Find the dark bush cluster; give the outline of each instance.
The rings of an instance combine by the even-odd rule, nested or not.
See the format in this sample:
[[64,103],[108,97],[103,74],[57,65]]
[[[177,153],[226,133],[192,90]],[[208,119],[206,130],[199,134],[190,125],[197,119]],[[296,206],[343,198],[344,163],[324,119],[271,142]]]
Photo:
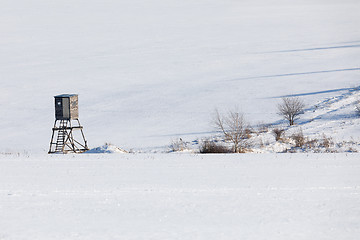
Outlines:
[[209,153],[233,153],[233,151],[227,147],[222,144],[218,142],[207,140],[209,141],[203,141],[203,142],[200,147],[200,153],[204,153],[202,154]]
[[307,140],[304,136],[302,131],[300,131],[298,132],[293,134],[291,137],[295,142],[295,147],[302,148],[304,147],[307,141]]
[[285,132],[285,129],[276,128],[272,130],[272,134],[275,136],[275,140],[278,141],[283,140],[283,136]]

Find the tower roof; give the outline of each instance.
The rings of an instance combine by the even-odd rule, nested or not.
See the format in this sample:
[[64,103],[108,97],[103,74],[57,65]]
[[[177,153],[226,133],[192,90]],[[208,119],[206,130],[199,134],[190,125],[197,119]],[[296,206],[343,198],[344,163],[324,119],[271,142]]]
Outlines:
[[79,95],[77,94],[63,94],[54,96],[55,98],[59,97],[57,98],[71,97]]

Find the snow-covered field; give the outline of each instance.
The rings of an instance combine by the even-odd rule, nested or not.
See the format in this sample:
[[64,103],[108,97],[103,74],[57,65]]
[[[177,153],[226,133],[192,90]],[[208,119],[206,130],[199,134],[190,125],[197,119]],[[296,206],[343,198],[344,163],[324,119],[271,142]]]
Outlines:
[[[360,99],[360,1],[356,0],[130,0],[0,0],[0,240],[41,239],[239,239],[354,240],[360,237],[360,159],[358,155],[343,152],[360,151],[360,118],[355,114],[354,103]],[[253,128],[260,124],[271,124],[269,131],[253,135],[253,154],[219,155],[165,154],[170,143],[182,139],[189,144],[191,152],[198,151],[198,140],[217,135],[211,121],[215,108],[223,112],[237,108],[241,110]],[[54,118],[54,96],[63,93],[79,93],[80,117],[89,146],[95,154],[65,155],[47,155]],[[270,131],[275,127],[285,128],[287,137],[300,131],[313,140],[325,136],[335,140],[333,148],[320,150],[339,154],[266,154],[289,150],[289,142],[276,142]],[[277,105],[283,96],[299,96],[306,104],[305,113],[294,127],[288,127],[277,113]],[[120,154],[98,154],[107,151]]]
[[204,240],[213,239],[241,239],[302,240],[306,239],[329,240],[356,240],[360,235],[360,162],[357,154],[250,154],[224,155],[154,154],[121,154],[37,155],[29,156],[20,154],[7,156],[0,155],[0,239],[5,240],[35,239],[39,240],[58,239],[157,239],[200,239]]
[[[211,118],[215,108],[223,110],[232,109],[236,106],[243,112],[251,124],[276,122],[281,119],[276,113],[276,105],[283,95],[301,95],[309,108],[326,99],[339,96],[360,85],[359,81],[360,63],[360,2],[356,0],[221,0],[198,0],[194,1],[174,0],[154,0],[150,1],[128,0],[85,1],[81,0],[15,0],[1,0],[0,5],[0,130],[0,152],[29,151],[47,153],[54,117],[53,96],[62,93],[79,93],[80,117],[90,147],[98,147],[106,142],[110,142],[127,150],[149,150],[162,148],[179,137],[187,141],[209,136],[214,130],[211,124]],[[359,132],[357,124],[349,129],[350,137],[357,138]],[[316,131],[324,130],[320,126]]]

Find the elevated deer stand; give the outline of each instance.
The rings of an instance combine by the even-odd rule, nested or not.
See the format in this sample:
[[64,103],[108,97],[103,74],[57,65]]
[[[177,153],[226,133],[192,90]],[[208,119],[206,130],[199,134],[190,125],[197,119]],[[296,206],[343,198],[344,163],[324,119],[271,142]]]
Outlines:
[[[89,150],[83,131],[83,127],[82,127],[78,118],[78,95],[74,94],[65,94],[61,95],[55,96],[55,121],[54,126],[52,129],[52,135],[50,144],[50,148],[48,153],[66,153],[70,152],[75,153],[80,153]],[[77,138],[78,140],[74,139]]]

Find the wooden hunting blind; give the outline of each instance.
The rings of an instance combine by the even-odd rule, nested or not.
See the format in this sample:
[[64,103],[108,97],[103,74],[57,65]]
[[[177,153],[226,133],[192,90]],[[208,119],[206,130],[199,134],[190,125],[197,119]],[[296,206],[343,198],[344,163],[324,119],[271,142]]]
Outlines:
[[[52,129],[52,135],[50,145],[49,153],[69,153],[67,152],[80,153],[89,150],[83,131],[83,127],[81,125],[79,120],[78,101],[78,94],[63,94],[61,95],[54,96],[55,100],[55,121],[54,126]],[[78,133],[78,138],[75,137],[77,131]],[[79,131],[74,130],[80,130],[80,134]]]
[[64,94],[53,97],[55,98],[55,118],[58,120],[74,120],[78,119],[79,116],[78,111],[78,95],[74,94]]

